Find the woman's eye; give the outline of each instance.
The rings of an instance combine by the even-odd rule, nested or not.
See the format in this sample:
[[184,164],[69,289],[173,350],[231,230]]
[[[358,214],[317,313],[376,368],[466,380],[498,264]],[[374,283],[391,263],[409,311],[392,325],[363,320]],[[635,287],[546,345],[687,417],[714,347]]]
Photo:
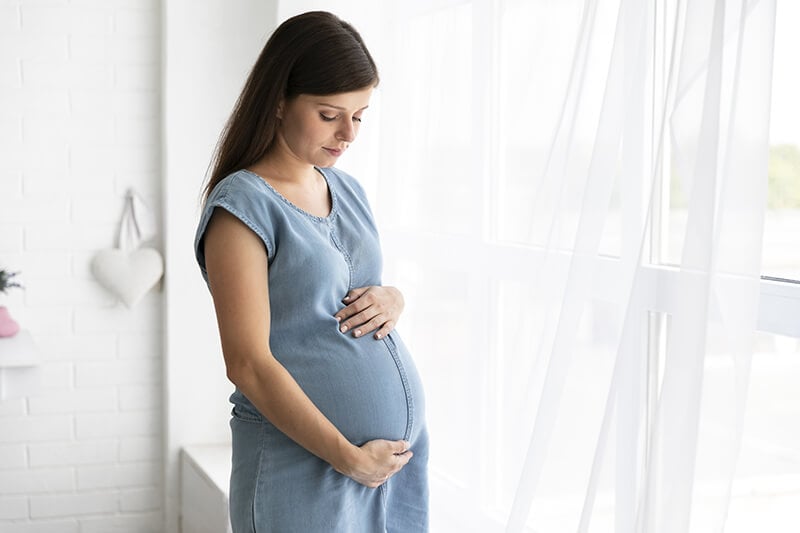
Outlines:
[[334,115],[333,117],[323,114],[325,113],[320,113],[320,118],[324,121],[329,122],[335,120],[336,118]]
[[361,123],[362,121],[361,117],[355,117],[354,115],[353,120],[353,121],[357,123]]

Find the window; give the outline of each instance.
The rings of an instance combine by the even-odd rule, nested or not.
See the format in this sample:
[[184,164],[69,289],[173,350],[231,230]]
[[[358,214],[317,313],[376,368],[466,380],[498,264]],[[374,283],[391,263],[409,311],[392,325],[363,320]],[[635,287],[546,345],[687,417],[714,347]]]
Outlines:
[[800,378],[800,341],[795,337],[762,333],[758,337],[752,363],[751,380],[737,477],[733,485],[729,519],[726,533],[749,533],[753,531],[767,531],[774,532],[789,531],[800,522],[800,434],[797,422],[800,418],[800,389],[796,386]]
[[[563,396],[548,432],[554,435],[537,487],[532,524],[545,531],[576,531],[619,344],[640,358],[629,367],[617,396],[628,408],[618,410],[601,463],[592,527],[608,531],[636,515],[637,481],[648,452],[644,428],[650,422],[665,372],[663,358],[674,323],[674,295],[679,295],[681,277],[677,271],[687,222],[686,187],[672,171],[667,141],[647,245],[651,250],[635,292],[627,275],[636,267],[650,195],[649,175],[659,140],[657,103],[665,98],[669,55],[677,2],[669,0],[650,2],[554,2],[441,0],[432,4],[417,2],[415,13],[392,19],[394,55],[383,73],[381,118],[390,127],[381,131],[382,158],[376,206],[386,247],[386,277],[406,289],[409,307],[401,326],[427,381],[429,425],[436,431],[432,487],[436,500],[434,521],[447,529],[488,532],[504,530],[549,369],[558,327],[568,331],[574,358],[564,364]],[[583,181],[590,167],[598,128],[614,38],[622,33],[625,60],[635,62],[640,49],[654,50],[649,68],[637,70],[636,88],[649,83],[650,94],[629,95],[616,105],[626,113],[624,141],[600,154],[640,154],[636,157],[609,157],[601,173],[608,201],[591,214],[605,223],[599,241],[600,258],[591,257],[591,279],[580,287],[579,309],[567,327],[559,323],[566,284],[587,194]],[[792,356],[771,357],[769,345],[800,337],[800,284],[753,279],[761,294],[758,326],[762,334],[753,361],[753,405],[746,426],[768,409],[793,401],[769,381]],[[746,450],[733,498],[738,516],[758,521],[747,487],[774,482],[769,490],[796,490],[787,479],[770,478],[763,452]],[[728,386],[731,373],[730,358],[723,352],[708,354],[705,366],[707,390]],[[634,9],[647,4],[646,45],[640,46],[634,23],[617,32],[619,5]],[[635,310],[631,337],[620,340],[629,304]],[[629,82],[633,69],[625,69],[615,82]],[[791,448],[782,434],[771,446]],[[553,180],[540,178],[548,164]],[[593,31],[583,32],[585,19]]]
[[[800,170],[800,80],[794,56],[800,47],[800,35],[795,31],[800,21],[800,5],[790,0],[777,0],[771,107],[768,183],[763,235],[762,275],[757,339],[754,348],[741,451],[731,497],[726,533],[742,533],[752,531],[789,531],[792,524],[799,523],[797,509],[800,505],[800,479],[796,465],[800,465],[800,432],[794,430],[798,416],[796,408],[800,403],[795,384],[800,370],[800,319]],[[663,174],[661,226],[653,229],[656,262],[668,265],[679,264],[687,220],[687,204],[684,184],[671,169],[667,150]],[[665,25],[672,16],[673,2],[656,0],[661,6],[660,17]],[[707,370],[707,387],[715,387],[714,376],[731,370],[718,365]],[[662,317],[659,326],[651,329],[651,335],[664,335],[668,318]],[[663,358],[664,343],[655,343],[657,360]],[[663,366],[653,365],[657,369],[656,385],[663,376]],[[669,34],[669,28],[663,27],[662,37]]]
[[800,36],[797,31],[797,26],[800,22],[800,4],[789,0],[778,0],[778,15],[776,20],[772,94],[772,108],[770,128],[768,209],[765,219],[762,274],[769,277],[800,281],[800,72],[797,68],[796,53],[800,48]]
[[800,418],[797,382],[800,377],[800,235],[800,97],[800,74],[797,69],[795,56],[800,44],[797,27],[800,22],[800,4],[791,0],[777,0],[771,110],[767,208],[764,224],[761,303],[759,333],[753,355],[750,385],[741,449],[733,490],[726,533],[743,533],[756,530],[781,532],[789,530],[800,521],[800,433],[796,428]]

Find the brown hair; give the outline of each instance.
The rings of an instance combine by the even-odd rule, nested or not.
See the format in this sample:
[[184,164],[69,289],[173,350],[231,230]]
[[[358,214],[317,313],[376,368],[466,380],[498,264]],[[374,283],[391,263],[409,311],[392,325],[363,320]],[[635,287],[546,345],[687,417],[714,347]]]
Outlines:
[[203,190],[205,200],[217,183],[232,172],[250,166],[262,158],[273,146],[279,122],[276,115],[280,102],[302,94],[327,95],[353,91],[376,85],[379,80],[377,68],[360,35],[353,26],[328,12],[316,11],[298,15],[284,21],[270,37],[253,67],[228,121],[221,134],[212,162],[213,169]]

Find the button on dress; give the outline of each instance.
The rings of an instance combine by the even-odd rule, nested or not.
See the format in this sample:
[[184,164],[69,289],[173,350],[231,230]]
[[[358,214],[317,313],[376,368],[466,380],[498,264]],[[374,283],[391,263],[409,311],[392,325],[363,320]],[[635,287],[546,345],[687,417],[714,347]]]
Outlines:
[[330,465],[302,448],[272,425],[238,389],[231,395],[233,458],[230,486],[230,515],[234,533],[412,533],[428,531],[428,439],[424,418],[424,397],[420,379],[410,354],[396,331],[377,341],[371,334],[358,338],[340,332],[334,314],[343,307],[342,298],[353,288],[381,284],[382,260],[377,230],[364,191],[354,178],[335,168],[318,168],[330,190],[332,209],[327,217],[316,217],[297,207],[256,174],[242,169],[221,180],[210,194],[201,216],[195,240],[196,259],[207,282],[203,242],[206,228],[215,208],[226,209],[261,237],[268,260],[268,277],[271,318],[269,347],[277,360],[287,369],[310,399],[350,442],[360,445],[372,439],[408,440],[414,456],[402,470],[377,489],[368,488],[336,472]]

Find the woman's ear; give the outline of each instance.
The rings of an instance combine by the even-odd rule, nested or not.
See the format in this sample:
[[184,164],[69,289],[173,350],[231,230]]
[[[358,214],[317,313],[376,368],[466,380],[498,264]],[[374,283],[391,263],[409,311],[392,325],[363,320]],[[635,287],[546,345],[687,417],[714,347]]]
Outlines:
[[285,100],[282,99],[279,103],[277,107],[276,113],[276,117],[280,120],[282,120],[283,111],[284,105]]

